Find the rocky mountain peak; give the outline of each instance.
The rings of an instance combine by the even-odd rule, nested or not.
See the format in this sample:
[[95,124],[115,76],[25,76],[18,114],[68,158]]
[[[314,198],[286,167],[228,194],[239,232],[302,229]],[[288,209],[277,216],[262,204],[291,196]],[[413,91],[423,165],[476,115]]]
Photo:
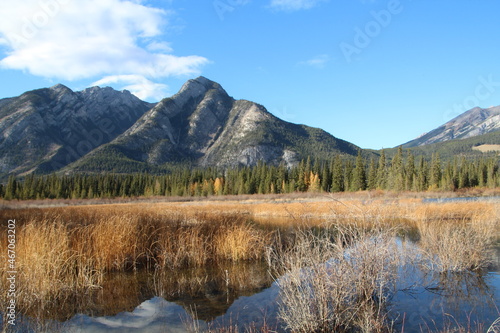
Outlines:
[[189,80],[182,86],[179,92],[171,98],[175,99],[178,105],[183,105],[191,99],[198,99],[202,98],[206,95],[209,90],[214,90],[228,97],[227,92],[223,89],[221,85],[202,76],[198,77],[199,78]]
[[205,90],[206,91],[212,89],[222,90],[223,92],[223,87],[222,89],[221,85],[202,76],[199,77],[195,79],[192,79],[188,80],[182,87],[179,92],[181,92],[185,90],[196,90],[201,91]]
[[120,92],[110,88],[93,87],[79,92],[75,92],[60,83],[49,88],[40,89],[27,92],[18,97],[10,98],[0,104],[0,171],[0,176],[12,172],[19,174],[27,172],[48,172],[57,170],[82,157],[93,149],[112,140],[129,128],[148,110],[155,105],[142,101],[128,92]]
[[335,153],[356,155],[357,147],[334,137],[321,130],[284,122],[268,113],[263,106],[244,100],[235,100],[227,94],[221,85],[204,77],[198,77],[185,83],[178,93],[155,104],[144,102],[127,91],[117,91],[111,88],[92,87],[75,92],[61,84],[27,93],[15,98],[0,101],[0,160],[0,178],[13,174],[24,174],[32,172],[47,173],[59,170],[66,172],[100,172],[104,171],[123,172],[137,172],[147,170],[163,170],[174,165],[211,166],[223,167],[245,165],[254,165],[261,160],[274,165],[284,163],[288,166],[296,164],[300,159],[310,155],[325,157]]
[[64,85],[59,83],[49,88],[52,91],[56,93],[72,93],[73,91],[71,89]]
[[404,144],[403,147],[412,147],[447,141],[457,139],[464,139],[489,133],[500,130],[500,106],[495,107],[485,108],[475,107],[461,114],[437,128],[429,132],[424,134],[417,138]]
[[71,89],[66,86],[62,84],[57,84],[47,89],[43,89],[39,91],[43,93],[42,94],[47,96],[50,100],[68,103],[76,98],[75,94]]

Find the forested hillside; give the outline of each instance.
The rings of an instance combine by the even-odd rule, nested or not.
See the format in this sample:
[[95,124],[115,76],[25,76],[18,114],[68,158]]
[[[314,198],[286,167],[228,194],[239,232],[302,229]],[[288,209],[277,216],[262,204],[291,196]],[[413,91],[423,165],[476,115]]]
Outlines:
[[9,178],[8,184],[0,186],[1,197],[5,199],[20,199],[69,198],[73,199],[151,196],[195,196],[257,194],[303,192],[334,192],[368,190],[376,189],[398,191],[452,190],[475,187],[488,187],[492,188],[500,186],[500,176],[498,159],[493,157],[470,160],[463,158],[456,158],[451,161],[443,162],[438,154],[434,154],[429,161],[422,156],[416,157],[410,152],[404,152],[400,147],[392,158],[388,158],[383,150],[378,160],[372,157],[364,158],[360,150],[355,160],[338,155],[328,161],[306,159],[301,161],[297,166],[290,168],[259,163],[255,166],[250,166],[227,169],[208,168],[202,169],[178,168],[164,174],[154,174],[142,173],[125,175],[121,174],[86,174],[37,176],[30,175],[23,179]]

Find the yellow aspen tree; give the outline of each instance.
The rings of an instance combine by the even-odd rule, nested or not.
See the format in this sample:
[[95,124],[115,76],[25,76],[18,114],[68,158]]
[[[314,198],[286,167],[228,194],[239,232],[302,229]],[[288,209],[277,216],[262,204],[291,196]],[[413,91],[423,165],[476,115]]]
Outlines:
[[214,183],[214,193],[217,195],[222,195],[224,186],[224,180],[221,178],[217,177]]
[[319,192],[320,188],[320,179],[318,174],[315,174],[311,171],[309,179],[309,191],[312,192]]

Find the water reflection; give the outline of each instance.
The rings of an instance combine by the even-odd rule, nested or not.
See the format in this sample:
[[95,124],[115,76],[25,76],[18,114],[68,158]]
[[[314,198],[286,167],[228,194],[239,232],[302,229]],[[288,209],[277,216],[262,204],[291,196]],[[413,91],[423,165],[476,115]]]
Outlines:
[[458,326],[474,330],[483,331],[485,324],[487,328],[494,320],[500,316],[499,308],[500,304],[500,274],[496,272],[470,272],[425,273],[418,270],[414,270],[413,280],[406,280],[407,284],[415,281],[410,288],[400,289],[395,295],[391,303],[391,317],[395,322],[397,330],[413,331],[417,332],[426,331],[439,331]]
[[123,312],[114,316],[100,317],[92,317],[85,315],[78,315],[64,324],[64,331],[69,332],[169,332],[185,332],[197,329],[202,331],[210,327],[215,328],[232,326],[237,323],[241,327],[246,323],[253,323],[257,328],[264,324],[264,319],[269,325],[276,316],[276,298],[278,294],[278,287],[274,283],[272,286],[252,296],[242,296],[236,299],[223,315],[217,317],[211,322],[201,320],[196,318],[197,308],[193,304],[189,311],[184,307],[174,302],[169,302],[160,297],[155,297],[142,303],[131,312]]
[[235,265],[221,266],[210,268],[194,269],[177,272],[171,271],[165,271],[159,274],[155,274],[151,280],[155,295],[160,296],[171,302],[175,302],[189,311],[195,311],[198,318],[202,320],[209,321],[226,313],[235,300],[242,296],[249,296],[259,292],[271,285],[272,279],[267,270],[267,266],[263,263],[247,263]]
[[[207,328],[228,327],[236,324],[241,328],[251,324],[256,327],[266,324],[281,332],[277,319],[279,287],[272,280],[264,263],[243,263],[243,264],[157,273],[136,272],[110,274],[101,289],[87,295],[67,299],[40,313],[33,312],[28,316],[46,320],[44,324],[64,332],[185,332],[194,327],[202,331]],[[474,328],[477,323],[484,323],[486,329],[500,314],[500,278],[499,267],[500,247],[496,251],[495,265],[485,272],[441,273],[429,273],[421,270],[415,265],[401,268],[400,280],[390,305],[390,318],[395,322],[395,331],[415,332],[440,330],[458,325]]]
[[[411,290],[399,291],[392,301],[391,317],[395,320],[396,331],[414,332],[445,329],[448,322],[452,326],[459,324],[465,327],[479,323],[491,323],[499,316],[496,307],[500,302],[500,275],[496,273],[482,274],[470,273],[426,277],[432,283],[425,287],[416,287]],[[270,287],[250,296],[238,296],[223,314],[211,319],[200,319],[201,302],[195,299],[171,302],[159,297],[155,297],[142,303],[131,312],[124,312],[114,316],[102,317],[92,317],[85,315],[78,315],[65,324],[65,330],[72,332],[184,332],[195,326],[202,330],[208,327],[227,327],[237,323],[240,328],[251,323],[257,328],[265,323],[277,328],[276,318],[279,287],[274,282]]]
[[[256,265],[249,265],[230,271],[231,267],[219,268],[212,271],[202,270],[191,271],[190,279],[183,273],[166,273],[151,277],[147,283],[157,296],[144,301],[132,311],[105,317],[92,317],[88,315],[77,315],[65,324],[68,331],[83,332],[185,332],[194,327],[202,331],[207,328],[228,327],[237,324],[240,329],[250,325],[257,327],[267,324],[279,331],[284,331],[279,326],[277,319],[279,288],[275,282],[271,284],[265,267]],[[485,330],[500,314],[498,308],[500,304],[500,273],[493,272],[430,273],[411,267],[410,274],[402,275],[398,285],[398,290],[392,299],[390,309],[390,317],[394,322],[394,330],[407,332],[436,331],[459,325],[466,328]]]
[[165,333],[165,325],[174,327],[183,327],[195,317],[202,322],[211,322],[227,313],[231,313],[230,308],[234,302],[238,302],[271,286],[272,280],[265,263],[245,263],[218,265],[205,268],[178,270],[165,270],[160,273],[142,271],[125,273],[113,273],[106,276],[101,288],[93,290],[85,294],[71,295],[53,302],[47,302],[38,306],[34,304],[24,314],[23,326],[28,332],[32,327],[39,328],[48,326],[57,331],[75,330],[89,332],[111,329],[116,326],[118,331],[131,327],[145,327],[146,333],[151,329],[163,327]]

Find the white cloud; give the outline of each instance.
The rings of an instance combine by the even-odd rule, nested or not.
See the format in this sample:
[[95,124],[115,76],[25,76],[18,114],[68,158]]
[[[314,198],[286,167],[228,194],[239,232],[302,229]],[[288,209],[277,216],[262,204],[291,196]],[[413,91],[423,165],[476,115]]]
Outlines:
[[277,10],[286,11],[295,11],[313,8],[314,7],[323,2],[328,0],[271,0],[270,7]]
[[168,92],[168,86],[164,84],[156,83],[140,75],[114,75],[112,76],[107,76],[91,84],[91,86],[99,86],[120,85],[122,89],[128,90],[141,99],[144,100],[158,101],[166,97]]
[[145,78],[156,79],[176,75],[189,75],[198,74],[202,66],[208,63],[207,59],[198,55],[178,56],[171,54],[173,50],[169,43],[161,40],[162,29],[167,25],[168,11],[143,5],[141,0],[87,0],[83,1],[71,0],[24,0],[15,2],[4,1],[0,2],[0,45],[6,50],[6,56],[0,60],[0,67],[25,71],[38,76],[56,79],[74,80],[102,76],[118,76],[137,75]]
[[324,68],[329,60],[330,60],[330,56],[325,54],[322,54],[305,61],[299,62],[299,65],[306,66],[314,67],[320,69]]
[[170,44],[171,43],[165,42],[154,41],[147,45],[147,49],[150,51],[154,52],[155,51],[160,51],[165,53],[169,53],[173,52],[173,50]]

